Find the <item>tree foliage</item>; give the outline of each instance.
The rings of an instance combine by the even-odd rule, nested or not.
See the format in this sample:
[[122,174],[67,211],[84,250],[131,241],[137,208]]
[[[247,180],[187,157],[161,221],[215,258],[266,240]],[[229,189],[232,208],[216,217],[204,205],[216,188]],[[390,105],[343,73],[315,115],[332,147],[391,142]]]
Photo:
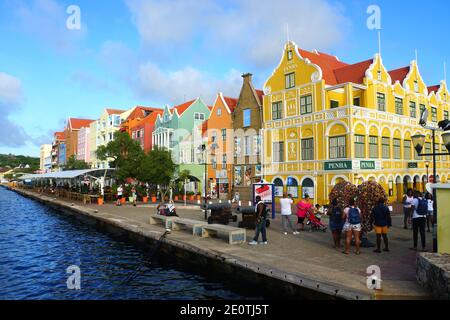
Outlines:
[[7,167],[14,168],[19,166],[20,165],[26,165],[28,164],[32,170],[33,171],[39,169],[40,163],[40,158],[20,155],[6,154],[0,154],[0,167]]
[[176,166],[172,159],[171,153],[167,150],[162,148],[155,148],[146,155],[145,155],[140,164],[138,171],[137,179],[142,182],[147,182],[154,185],[159,185],[163,198],[172,185]]
[[111,167],[117,169],[116,173],[118,180],[123,181],[128,178],[137,178],[139,174],[139,169],[143,160],[145,155],[139,143],[131,138],[127,132],[117,131],[114,135],[114,140],[110,141],[106,146],[99,146],[96,152],[98,159],[102,161],[109,161]]
[[73,155],[70,157],[69,158],[64,166],[64,170],[77,170],[88,169],[90,168],[89,164],[84,161],[76,159],[75,155]]

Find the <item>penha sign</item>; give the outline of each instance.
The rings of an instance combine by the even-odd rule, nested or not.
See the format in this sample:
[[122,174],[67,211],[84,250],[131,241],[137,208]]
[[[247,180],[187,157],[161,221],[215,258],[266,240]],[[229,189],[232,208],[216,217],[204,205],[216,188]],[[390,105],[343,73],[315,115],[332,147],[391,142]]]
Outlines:
[[324,169],[325,171],[342,170],[351,170],[352,168],[352,161],[333,161],[331,162],[325,162],[324,165]]

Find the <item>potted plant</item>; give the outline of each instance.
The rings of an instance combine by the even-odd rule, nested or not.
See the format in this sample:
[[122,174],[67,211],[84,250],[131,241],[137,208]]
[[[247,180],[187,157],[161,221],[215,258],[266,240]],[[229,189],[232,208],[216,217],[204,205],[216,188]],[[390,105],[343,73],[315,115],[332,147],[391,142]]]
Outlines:
[[199,192],[197,192],[197,198],[196,196],[197,200],[201,200],[201,193]]
[[189,195],[189,200],[192,201],[194,201],[194,192],[188,191],[190,192],[187,192],[188,197]]
[[99,205],[103,205],[104,203],[104,198],[102,194],[100,189],[99,188],[98,193],[97,204]]
[[145,187],[141,187],[142,193],[141,192],[142,196],[142,199],[143,203],[148,203],[148,197],[149,199],[148,191]]

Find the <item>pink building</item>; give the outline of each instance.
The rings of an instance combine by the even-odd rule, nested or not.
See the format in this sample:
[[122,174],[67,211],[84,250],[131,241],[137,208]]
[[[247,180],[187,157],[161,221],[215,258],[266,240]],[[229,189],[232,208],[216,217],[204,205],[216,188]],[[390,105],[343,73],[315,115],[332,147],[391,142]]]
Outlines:
[[77,160],[85,161],[87,163],[91,162],[90,161],[90,153],[89,142],[90,128],[88,127],[82,127],[78,132],[78,139],[77,156]]

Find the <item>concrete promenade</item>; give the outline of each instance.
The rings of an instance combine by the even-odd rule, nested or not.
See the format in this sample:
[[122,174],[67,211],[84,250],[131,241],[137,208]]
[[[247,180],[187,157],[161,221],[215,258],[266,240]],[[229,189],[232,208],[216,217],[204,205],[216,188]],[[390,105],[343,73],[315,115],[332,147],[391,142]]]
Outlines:
[[[349,299],[426,299],[431,297],[417,283],[415,278],[416,258],[417,253],[408,249],[412,246],[412,231],[403,229],[402,215],[393,215],[393,224],[389,236],[391,252],[378,254],[373,252],[373,248],[362,248],[359,256],[353,253],[354,247],[349,255],[345,255],[332,247],[331,233],[303,231],[298,235],[289,234],[284,236],[281,229],[281,220],[278,214],[268,230],[268,245],[249,246],[248,244],[228,245],[223,239],[193,237],[189,232],[174,231],[167,236],[167,242],[173,245],[195,251],[202,254],[219,259],[225,263],[230,263],[274,279],[310,289],[332,296]],[[155,205],[139,205],[135,208],[129,204],[117,207],[112,204],[99,205],[86,205],[76,202],[70,202],[22,190],[17,190],[26,195],[73,210],[133,232],[138,232],[154,239],[158,238],[164,231],[163,226],[149,225],[149,215],[155,213]],[[366,289],[366,268],[371,265],[377,265],[381,268],[382,290],[377,291]],[[182,217],[204,221],[204,213],[193,206],[184,210],[183,205],[177,204],[177,213]],[[432,249],[432,234],[427,232],[427,247]],[[254,234],[254,230],[247,230],[247,240],[250,241]],[[375,242],[375,235],[371,232],[368,236],[370,241]]]

